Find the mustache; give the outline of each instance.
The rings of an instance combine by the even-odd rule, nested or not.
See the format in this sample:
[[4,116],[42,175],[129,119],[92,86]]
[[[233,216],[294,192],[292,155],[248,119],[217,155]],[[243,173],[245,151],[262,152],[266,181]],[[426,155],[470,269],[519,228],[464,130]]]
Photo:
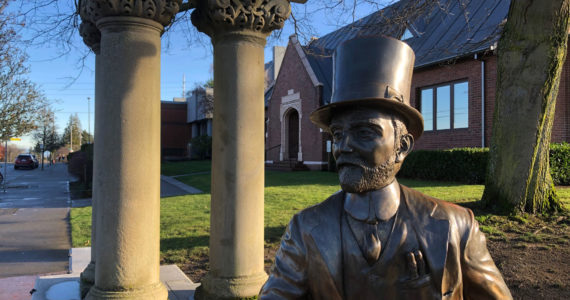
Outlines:
[[336,165],[339,169],[343,167],[352,165],[357,167],[364,168],[366,167],[366,163],[361,159],[353,157],[349,157],[345,156],[343,157],[339,157],[336,161]]

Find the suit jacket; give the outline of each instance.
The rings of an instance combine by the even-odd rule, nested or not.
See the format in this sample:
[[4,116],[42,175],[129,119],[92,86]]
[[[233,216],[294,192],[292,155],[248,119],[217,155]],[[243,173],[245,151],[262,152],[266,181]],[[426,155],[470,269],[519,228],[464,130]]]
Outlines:
[[[484,235],[480,232],[471,210],[433,198],[401,185],[402,199],[405,203],[407,223],[411,224],[430,270],[429,279],[436,292],[426,296],[419,288],[417,296],[407,293],[397,298],[420,299],[513,299],[500,273],[496,267],[487,249]],[[260,299],[344,299],[343,284],[342,245],[340,229],[345,192],[339,191],[321,203],[301,211],[292,218],[283,237],[269,278],[261,290]]]

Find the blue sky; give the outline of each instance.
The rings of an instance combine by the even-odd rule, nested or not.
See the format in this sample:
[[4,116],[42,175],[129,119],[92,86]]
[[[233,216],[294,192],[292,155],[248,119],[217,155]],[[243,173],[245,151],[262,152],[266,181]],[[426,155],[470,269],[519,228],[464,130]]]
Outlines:
[[[29,56],[28,64],[30,68],[29,78],[38,85],[45,95],[52,103],[56,113],[56,124],[61,133],[71,114],[78,114],[83,129],[88,130],[88,103],[87,98],[91,97],[91,132],[94,132],[94,56],[91,52],[83,61],[81,58],[86,48],[77,33],[72,42],[73,46],[70,51],[63,51],[63,47],[55,41],[36,45],[27,46],[25,50]],[[186,92],[197,83],[202,83],[212,77],[212,51],[209,39],[206,35],[199,33],[192,27],[181,24],[172,28],[162,39],[161,70],[161,100],[170,100],[174,97],[182,97],[183,89],[183,77],[185,77]],[[310,0],[305,5],[293,4],[293,11],[299,18],[308,10],[313,28],[312,35],[319,36],[323,35],[338,28],[339,18],[330,12],[314,11],[320,9]],[[269,61],[271,57],[271,47],[275,45],[286,46],[289,36],[294,33],[294,27],[291,21],[287,21],[279,39],[271,38],[265,50],[265,62]],[[355,17],[359,18],[369,14],[373,11],[372,7],[363,5],[355,13]],[[30,137],[24,137],[23,141],[17,143],[23,147],[30,147],[33,143]],[[32,34],[28,28],[24,27],[19,34],[25,39]],[[349,22],[354,16],[350,15],[340,22]],[[49,14],[54,8],[47,8],[41,14]],[[27,0],[15,1],[16,6],[21,4]],[[61,0],[66,3],[70,8],[70,0]]]

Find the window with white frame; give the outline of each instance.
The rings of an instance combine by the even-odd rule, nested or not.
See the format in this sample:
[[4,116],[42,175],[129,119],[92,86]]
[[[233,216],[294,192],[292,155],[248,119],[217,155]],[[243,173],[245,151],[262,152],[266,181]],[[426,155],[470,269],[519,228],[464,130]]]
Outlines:
[[433,86],[420,89],[420,110],[424,119],[424,131],[457,129],[464,128],[468,128],[468,97],[468,81],[461,81]]

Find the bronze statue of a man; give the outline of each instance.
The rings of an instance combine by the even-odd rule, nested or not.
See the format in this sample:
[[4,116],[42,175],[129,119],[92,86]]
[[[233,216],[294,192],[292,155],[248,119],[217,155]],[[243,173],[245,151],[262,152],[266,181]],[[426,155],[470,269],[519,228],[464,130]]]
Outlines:
[[303,210],[292,218],[282,239],[271,274],[260,293],[262,299],[513,299],[487,249],[484,235],[480,232],[472,212],[468,209],[433,198],[399,184],[394,178],[405,158],[412,150],[414,142],[423,132],[423,120],[421,114],[409,105],[409,94],[413,69],[414,53],[408,45],[398,40],[385,37],[359,37],[341,44],[334,53],[334,79],[331,104],[322,107],[310,114],[313,123],[330,132],[334,140],[333,152],[338,169],[341,190],[319,204]]

